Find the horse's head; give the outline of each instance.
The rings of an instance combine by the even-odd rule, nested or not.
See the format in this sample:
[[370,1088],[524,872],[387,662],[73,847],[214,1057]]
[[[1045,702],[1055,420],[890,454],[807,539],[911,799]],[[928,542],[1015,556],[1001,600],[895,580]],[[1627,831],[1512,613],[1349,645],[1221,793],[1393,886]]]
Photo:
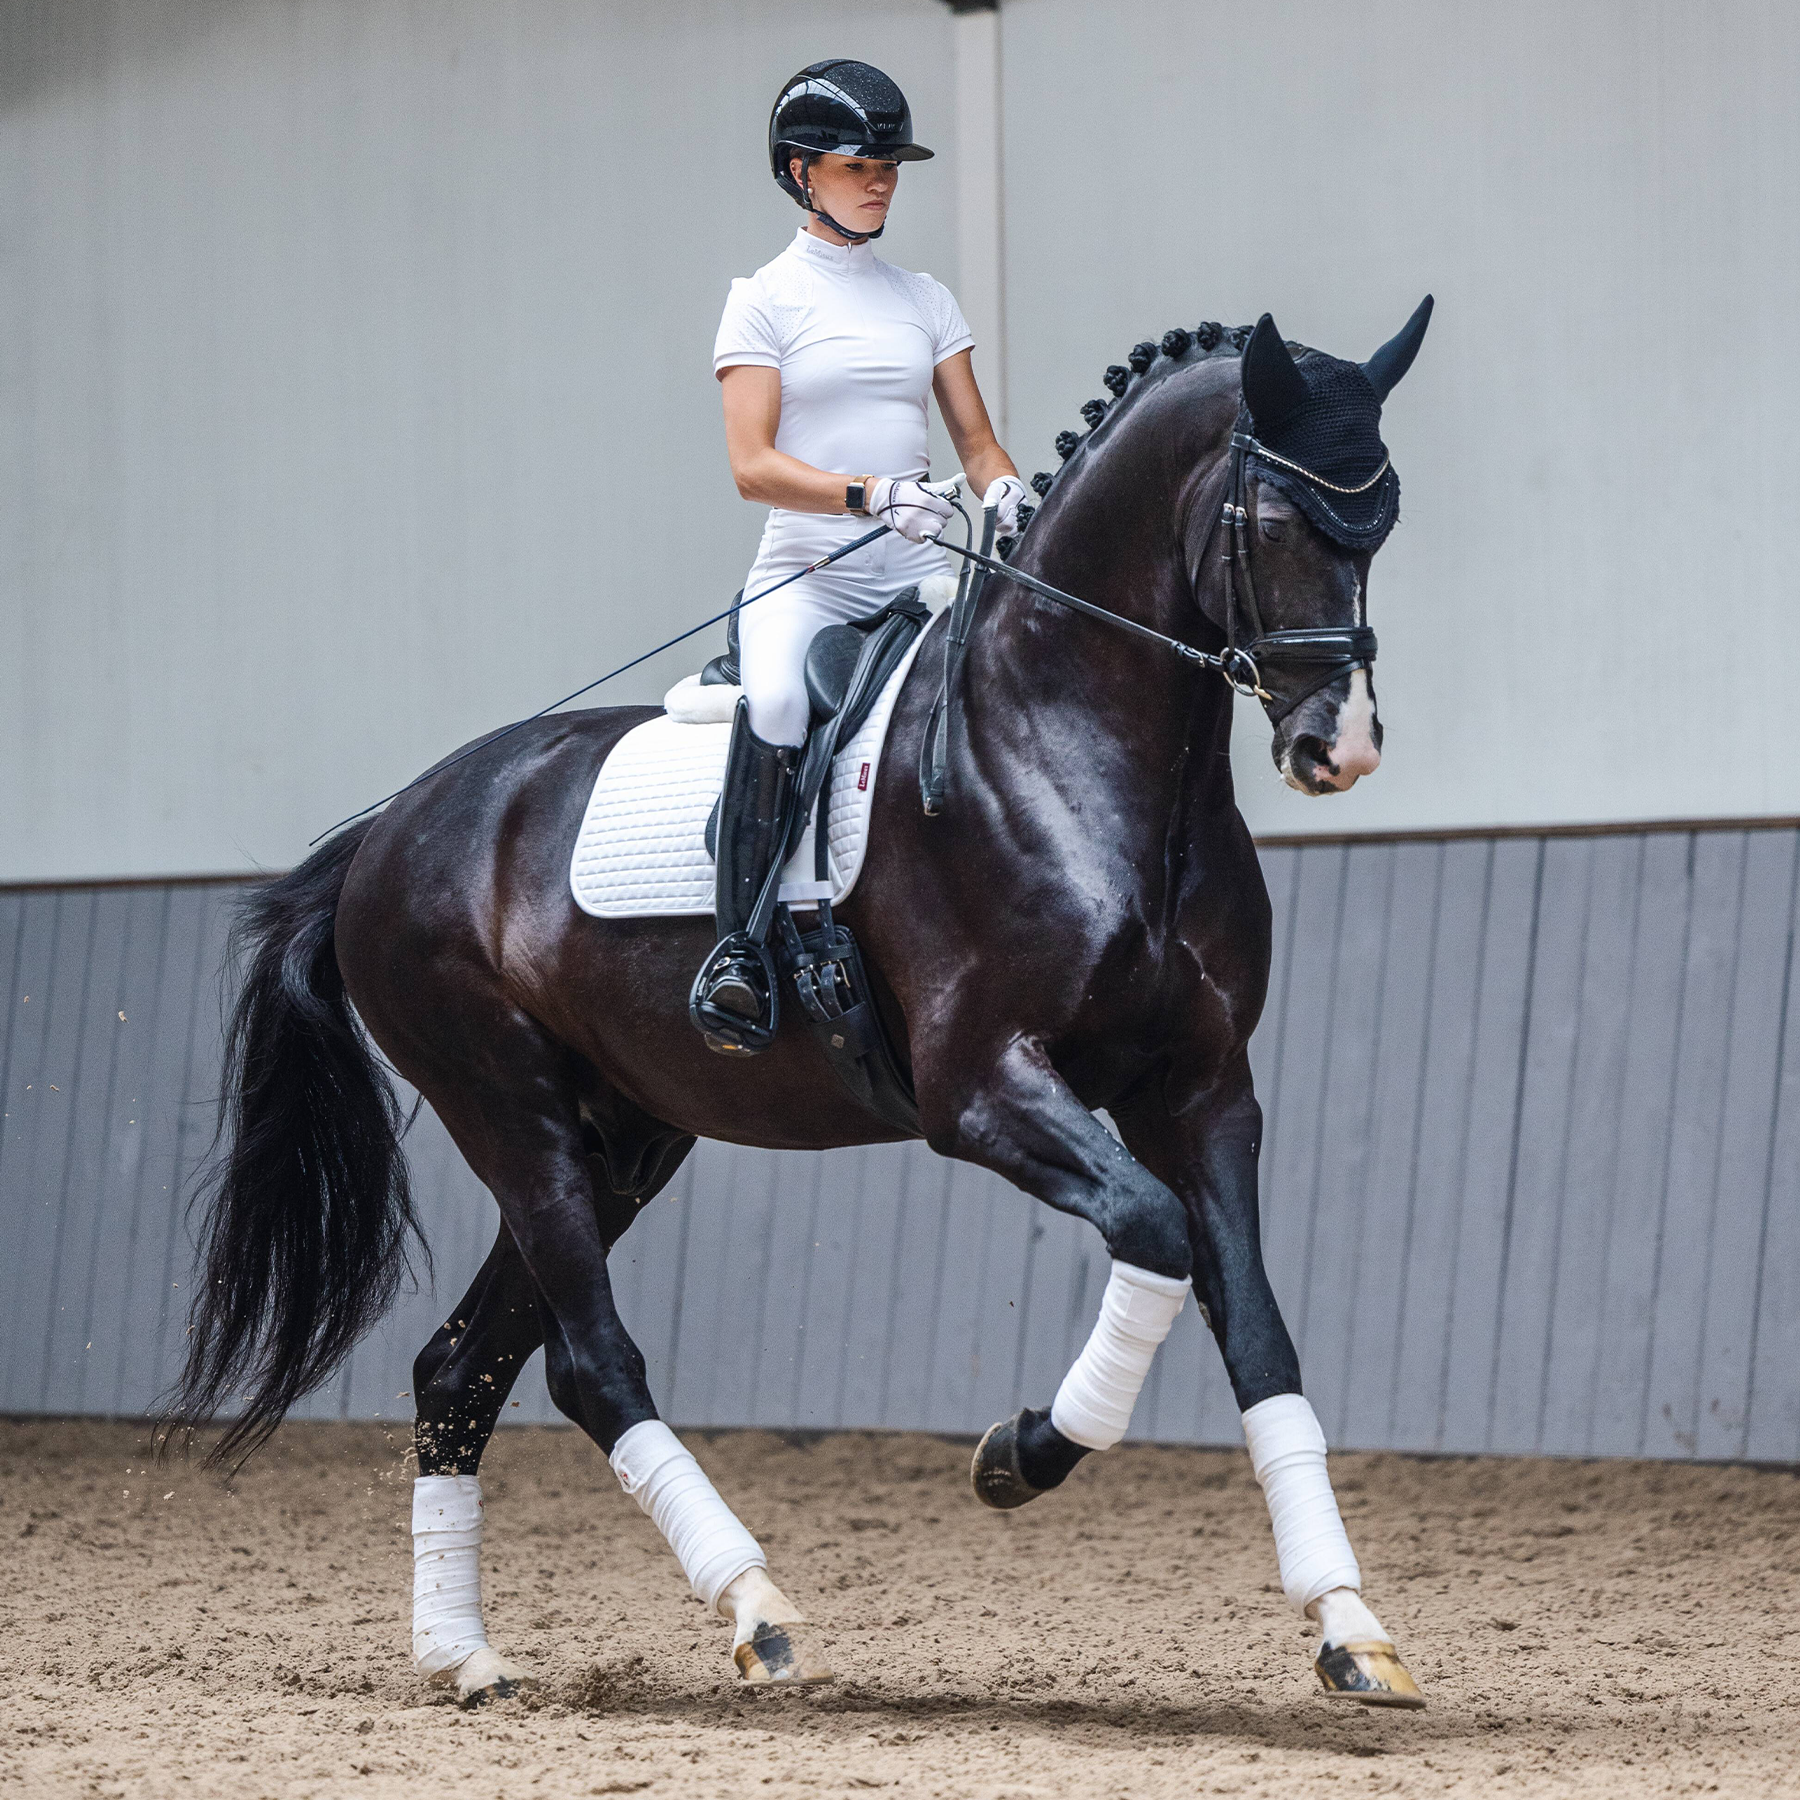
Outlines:
[[1427,327],[1432,303],[1428,296],[1399,334],[1362,365],[1307,350],[1296,360],[1266,313],[1243,349],[1241,410],[1235,427],[1221,523],[1228,578],[1220,624],[1256,665],[1239,671],[1262,699],[1274,726],[1272,754],[1287,784],[1310,795],[1344,791],[1379,765],[1382,734],[1371,678],[1375,639],[1368,630],[1367,583],[1371,560],[1397,519],[1399,484],[1379,432],[1382,403],[1410,366]]

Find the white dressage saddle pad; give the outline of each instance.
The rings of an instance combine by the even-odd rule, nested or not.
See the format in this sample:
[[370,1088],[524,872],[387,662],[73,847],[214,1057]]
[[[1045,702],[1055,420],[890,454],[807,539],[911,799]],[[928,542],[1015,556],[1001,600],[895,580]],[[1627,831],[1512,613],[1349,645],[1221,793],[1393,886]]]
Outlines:
[[[588,914],[604,918],[713,914],[716,870],[705,844],[705,826],[721,788],[738,688],[719,686],[699,688],[692,677],[671,692],[666,713],[629,731],[610,752],[597,777],[572,857],[570,881],[575,902]],[[886,685],[855,739],[835,757],[828,795],[829,884],[815,880],[814,822],[810,823],[784,873],[780,898],[794,906],[815,907],[822,896],[838,902],[853,889],[862,864],[882,750],[896,698],[927,633],[921,631]],[[707,721],[686,722],[677,712]]]

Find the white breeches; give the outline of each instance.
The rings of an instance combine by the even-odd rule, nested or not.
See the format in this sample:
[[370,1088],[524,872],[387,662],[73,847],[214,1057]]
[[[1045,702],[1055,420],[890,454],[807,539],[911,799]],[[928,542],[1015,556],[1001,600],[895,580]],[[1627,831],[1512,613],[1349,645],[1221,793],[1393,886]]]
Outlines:
[[[810,709],[804,683],[804,657],[814,634],[824,627],[876,612],[904,588],[945,572],[947,558],[934,544],[915,545],[891,532],[828,568],[803,577],[739,613],[739,636],[743,691],[748,699],[751,729],[767,743],[799,745],[806,735]],[[746,600],[871,528],[873,522],[857,517],[799,515],[772,511],[758,555],[743,586]]]

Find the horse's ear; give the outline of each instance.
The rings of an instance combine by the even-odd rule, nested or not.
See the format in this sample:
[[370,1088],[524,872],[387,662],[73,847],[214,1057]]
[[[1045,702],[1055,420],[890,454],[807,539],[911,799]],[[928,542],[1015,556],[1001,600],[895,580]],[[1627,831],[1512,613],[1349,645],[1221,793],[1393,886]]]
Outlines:
[[1271,431],[1307,398],[1307,386],[1269,313],[1263,314],[1242,351],[1241,376],[1244,399],[1258,431]]
[[1362,367],[1379,401],[1383,401],[1409,370],[1422,342],[1434,305],[1433,297],[1427,294],[1400,332],[1385,344]]

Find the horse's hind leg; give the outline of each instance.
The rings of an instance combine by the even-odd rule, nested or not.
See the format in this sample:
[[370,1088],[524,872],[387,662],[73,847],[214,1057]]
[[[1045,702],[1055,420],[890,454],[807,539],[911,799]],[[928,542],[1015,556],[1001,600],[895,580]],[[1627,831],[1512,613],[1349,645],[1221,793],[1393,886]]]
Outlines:
[[[481,1523],[480,1460],[523,1365],[545,1341],[540,1296],[505,1224],[471,1286],[415,1360],[413,1373],[419,1477],[415,1485],[414,1658],[421,1673],[455,1679],[461,1703],[471,1705],[512,1693],[530,1677],[490,1648],[481,1610],[479,1556]],[[603,1110],[604,1132],[589,1117],[583,1132],[594,1186],[596,1218],[608,1250],[677,1170],[694,1140],[618,1105]]]
[[1327,1472],[1325,1435],[1301,1390],[1299,1362],[1263,1268],[1258,1217],[1257,1159],[1263,1124],[1246,1059],[1240,1056],[1219,1078],[1177,1093],[1176,1104],[1161,1081],[1112,1110],[1126,1143],[1139,1159],[1181,1196],[1189,1221],[1197,1296],[1220,1348],[1241,1411],[1253,1466],[1270,1512],[1284,1592],[1294,1606],[1320,1623],[1323,1638],[1315,1669],[1328,1694],[1371,1704],[1417,1708],[1425,1703],[1382,1625],[1361,1597],[1362,1573],[1345,1532]]
[[433,1680],[453,1681],[464,1706],[508,1695],[532,1678],[490,1648],[482,1612],[479,1559],[484,1514],[478,1472],[480,1459],[521,1367],[544,1340],[537,1290],[505,1224],[470,1288],[418,1356],[414,1363],[415,1441],[419,1462],[413,1505],[414,1586],[413,1651],[416,1669]]
[[[830,1674],[785,1628],[803,1617],[770,1581],[763,1552],[657,1414],[647,1387],[643,1357],[626,1332],[614,1304],[606,1261],[622,1185],[655,1188],[678,1164],[689,1142],[663,1128],[662,1140],[637,1156],[610,1105],[585,1115],[564,1051],[521,1013],[483,1020],[490,1052],[478,1091],[419,1081],[473,1169],[494,1194],[513,1244],[539,1299],[550,1397],[605,1451],[617,1476],[673,1547],[697,1596],[738,1627],[732,1652],[742,1674],[752,1682],[820,1680]],[[595,1179],[596,1162],[609,1178]]]

